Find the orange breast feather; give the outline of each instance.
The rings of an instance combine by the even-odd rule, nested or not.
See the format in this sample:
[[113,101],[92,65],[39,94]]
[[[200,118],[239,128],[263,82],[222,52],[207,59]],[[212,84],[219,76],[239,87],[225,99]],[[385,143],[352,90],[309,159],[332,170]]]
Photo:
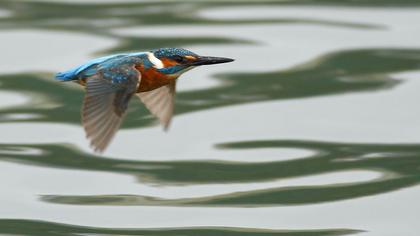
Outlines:
[[143,66],[136,66],[136,68],[141,74],[141,80],[140,85],[137,91],[138,92],[143,92],[150,91],[165,85],[169,84],[169,82],[177,78],[175,77],[166,75],[166,74],[161,73],[154,68],[150,68],[146,69],[145,70]]

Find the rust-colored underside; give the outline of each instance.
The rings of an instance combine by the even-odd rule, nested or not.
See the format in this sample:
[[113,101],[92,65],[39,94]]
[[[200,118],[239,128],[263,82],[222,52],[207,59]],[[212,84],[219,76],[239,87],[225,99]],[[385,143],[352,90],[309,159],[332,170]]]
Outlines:
[[[135,67],[139,72],[142,75],[140,85],[137,90],[137,93],[150,91],[156,89],[160,87],[168,84],[172,81],[176,79],[178,77],[173,76],[169,76],[165,74],[159,72],[154,68],[150,68],[146,69],[141,65],[139,65]],[[85,86],[86,84],[86,80],[87,78],[77,81],[80,85]]]

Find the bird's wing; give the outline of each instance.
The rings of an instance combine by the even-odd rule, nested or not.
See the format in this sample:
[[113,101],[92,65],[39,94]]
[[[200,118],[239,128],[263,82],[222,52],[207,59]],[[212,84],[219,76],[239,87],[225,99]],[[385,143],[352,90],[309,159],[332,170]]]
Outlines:
[[176,85],[176,81],[174,80],[169,84],[148,92],[144,92],[136,94],[149,110],[151,113],[157,117],[166,130],[169,126],[171,119],[173,115]]
[[91,141],[91,145],[95,151],[102,152],[110,142],[121,124],[127,108],[129,100],[136,91],[141,78],[140,74],[135,68],[133,63],[121,60],[101,66],[96,74],[88,78],[86,82],[86,93],[83,104],[82,113],[82,121],[87,137]]

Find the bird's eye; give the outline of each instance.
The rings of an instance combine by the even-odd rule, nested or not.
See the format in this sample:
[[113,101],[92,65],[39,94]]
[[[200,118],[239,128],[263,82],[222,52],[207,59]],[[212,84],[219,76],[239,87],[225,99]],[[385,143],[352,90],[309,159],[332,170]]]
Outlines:
[[185,62],[187,60],[183,57],[181,56],[174,56],[173,58],[176,62],[181,63]]

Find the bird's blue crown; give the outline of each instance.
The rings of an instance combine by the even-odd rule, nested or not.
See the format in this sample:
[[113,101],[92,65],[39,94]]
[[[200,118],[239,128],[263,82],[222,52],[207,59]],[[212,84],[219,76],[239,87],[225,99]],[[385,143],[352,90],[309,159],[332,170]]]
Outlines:
[[178,56],[196,56],[198,55],[188,50],[181,48],[161,48],[151,52],[158,58],[162,58],[167,57],[165,58],[170,58]]

